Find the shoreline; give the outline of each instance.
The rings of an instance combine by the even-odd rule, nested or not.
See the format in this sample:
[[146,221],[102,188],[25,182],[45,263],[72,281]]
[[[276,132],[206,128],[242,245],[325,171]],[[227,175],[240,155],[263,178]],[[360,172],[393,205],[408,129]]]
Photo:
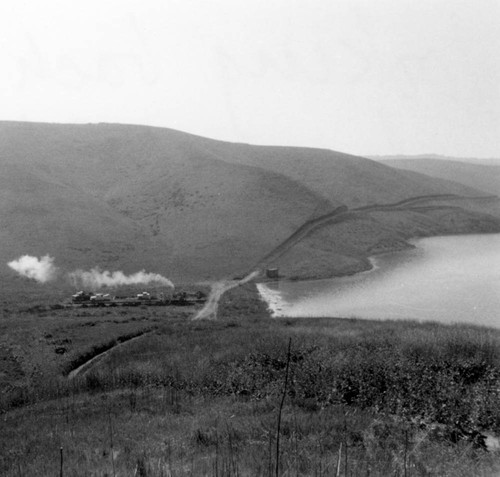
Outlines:
[[[366,266],[344,273],[338,274],[326,274],[313,276],[309,275],[301,277],[299,276],[293,276],[289,277],[285,276],[281,276],[277,279],[262,278],[255,281],[256,284],[261,284],[283,282],[291,282],[295,283],[302,282],[307,282],[325,280],[348,277],[374,271],[378,269],[377,259],[382,256],[414,250],[416,246],[409,246],[409,247],[379,252],[362,259],[360,263]],[[432,238],[430,237],[422,237],[425,238]]]
[[469,236],[496,235],[500,235],[500,231],[493,231],[489,232],[472,232],[432,235],[417,237],[406,238],[408,246],[403,248],[396,248],[374,253],[366,257],[361,258],[359,262],[367,266],[344,273],[336,274],[327,274],[296,276],[289,276],[281,275],[278,279],[260,278],[254,282],[263,284],[279,282],[305,282],[334,279],[353,276],[358,274],[370,272],[375,270],[379,267],[376,262],[379,257],[414,250],[418,248],[417,243],[422,240],[437,238]]
[[[275,279],[265,279],[257,281],[255,283],[259,296],[267,305],[270,311],[271,318],[287,318],[287,316],[278,314],[285,301],[281,296],[281,292],[269,288],[266,284],[285,282],[298,283],[317,282],[355,276],[374,272],[380,268],[379,263],[376,262],[378,258],[384,256],[414,250],[418,247],[408,241],[408,247],[381,252],[369,256],[361,262],[368,266],[351,272],[338,275],[322,276],[309,276],[301,278],[290,277],[292,278],[282,277]],[[412,239],[419,240],[422,238]]]
[[[357,317],[363,319],[413,319],[419,321],[438,321],[442,323],[474,323],[489,327],[497,326],[491,311],[498,301],[491,294],[491,284],[485,287],[481,284],[490,276],[484,273],[471,282],[470,273],[476,274],[477,267],[482,267],[486,259],[496,264],[497,256],[496,244],[500,233],[486,234],[456,234],[444,236],[422,237],[411,239],[412,248],[378,254],[368,257],[369,267],[359,272],[334,276],[293,280],[286,279],[262,281],[256,284],[260,298],[266,303],[273,318],[292,318],[297,316],[346,317]],[[467,274],[457,271],[457,292],[467,287],[485,290],[474,297],[461,299],[463,310],[451,305],[449,291],[454,289],[442,270],[446,270],[448,263],[456,265],[457,260],[465,260]],[[426,298],[430,288],[424,285],[418,294],[410,291],[422,281],[420,285],[429,280],[437,280],[437,286],[444,286],[442,299]],[[387,272],[380,276],[365,277],[384,267]],[[436,276],[435,269],[437,265],[441,271]],[[447,238],[459,240],[447,242]],[[395,274],[390,271],[395,266]],[[399,256],[402,250],[407,253]],[[415,267],[415,278],[412,271]]]

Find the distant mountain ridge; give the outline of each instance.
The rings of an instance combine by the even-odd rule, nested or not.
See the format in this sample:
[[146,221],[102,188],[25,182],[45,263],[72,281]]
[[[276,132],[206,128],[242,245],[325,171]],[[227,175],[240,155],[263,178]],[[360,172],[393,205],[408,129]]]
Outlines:
[[500,159],[476,159],[454,158],[432,155],[431,156],[424,155],[420,156],[387,156],[380,159],[381,163],[385,164],[401,169],[425,174],[447,180],[455,181],[496,195],[500,195]]
[[404,154],[386,155],[371,155],[363,156],[376,161],[401,160],[430,159],[434,160],[445,161],[463,162],[475,164],[492,165],[500,165],[500,157],[476,158],[478,157],[461,157],[449,156],[431,153],[427,154],[405,155]]
[[[3,263],[25,253],[33,255],[52,254],[60,266],[66,268],[99,266],[129,272],[144,268],[176,280],[203,280],[236,274],[255,263],[306,222],[340,206],[357,207],[374,203],[389,203],[415,196],[444,193],[471,196],[485,195],[483,191],[458,183],[426,176],[414,171],[399,170],[372,160],[328,150],[226,143],[173,130],[144,126],[109,124],[90,124],[86,125],[9,122],[0,122],[0,236],[1,240],[0,259]],[[0,275],[9,280],[13,278],[11,271],[2,265]],[[336,259],[326,257],[334,268]],[[439,233],[438,225],[433,226],[433,233]],[[392,228],[389,234],[400,234]]]

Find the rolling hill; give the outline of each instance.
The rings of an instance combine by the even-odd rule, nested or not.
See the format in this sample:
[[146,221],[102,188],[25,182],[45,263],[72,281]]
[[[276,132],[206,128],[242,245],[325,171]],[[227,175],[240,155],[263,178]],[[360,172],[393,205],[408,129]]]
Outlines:
[[462,183],[480,190],[496,195],[500,195],[500,161],[471,159],[446,158],[439,156],[389,156],[379,158],[383,164],[403,170],[412,171],[426,174],[430,176]]
[[[9,122],[0,122],[0,205],[1,241],[0,260],[4,263],[22,254],[39,255],[50,253],[62,269],[99,267],[130,272],[145,268],[178,281],[207,280],[244,272],[306,222],[344,205],[353,207],[394,202],[411,197],[438,194],[457,194],[470,197],[484,195],[483,191],[447,180],[426,176],[414,171],[399,170],[372,160],[326,150],[302,148],[255,146],[222,142],[168,129],[141,126],[106,124],[71,125]],[[369,218],[374,226],[363,231],[363,246],[346,251],[341,246],[333,254],[311,247],[301,255],[304,264],[327,260],[330,275],[340,262],[354,265],[341,267],[342,273],[356,270],[373,248],[383,229],[386,242],[398,243],[414,234],[415,212],[394,228],[390,220]],[[475,218],[474,230],[500,231],[500,221],[463,205]],[[449,233],[456,229],[441,226],[438,220],[431,220],[432,224],[423,234]],[[343,240],[360,241],[357,228],[337,236]],[[337,240],[335,229],[331,229],[323,245],[328,249]],[[14,281],[13,271],[4,266],[0,272],[4,281]],[[463,207],[457,217],[456,231],[463,232]],[[293,262],[294,250],[287,253]]]

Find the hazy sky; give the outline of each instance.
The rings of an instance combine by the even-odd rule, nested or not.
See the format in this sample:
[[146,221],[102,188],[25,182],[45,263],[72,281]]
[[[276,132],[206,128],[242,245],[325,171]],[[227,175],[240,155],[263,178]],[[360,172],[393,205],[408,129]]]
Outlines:
[[169,127],[219,139],[252,143],[322,147],[357,154],[435,153],[471,157],[500,157],[500,0],[178,0],[43,0],[0,0],[0,119],[54,122],[119,122]]

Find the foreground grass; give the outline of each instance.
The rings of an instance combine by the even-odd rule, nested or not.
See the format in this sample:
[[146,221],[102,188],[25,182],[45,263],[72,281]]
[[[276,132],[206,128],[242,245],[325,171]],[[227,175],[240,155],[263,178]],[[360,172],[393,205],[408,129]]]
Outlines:
[[[5,401],[2,430],[0,470],[1,475],[56,475],[60,468],[60,446],[63,450],[65,475],[275,475],[278,454],[279,475],[337,475],[384,475],[491,476],[500,471],[499,454],[486,451],[484,439],[490,434],[500,434],[500,368],[499,335],[496,331],[466,326],[331,319],[271,320],[251,285],[232,290],[222,301],[219,322],[190,322],[185,315],[153,316],[155,332],[116,349],[88,373],[72,382],[59,375],[37,385],[24,401]],[[276,448],[276,426],[287,362],[287,342],[292,339],[289,382],[282,416],[279,455]]]
[[[258,401],[231,398],[217,399],[197,398],[169,389],[144,388],[140,391],[115,392],[105,395],[88,395],[46,403],[43,407],[8,415],[3,424],[3,440],[17,445],[2,446],[2,475],[57,475],[60,467],[60,447],[63,446],[63,465],[67,475],[274,475],[276,463],[276,403],[273,399]],[[313,412],[290,404],[284,408],[280,452],[280,475],[334,475],[341,454],[341,475],[405,475],[425,475],[448,476],[493,475],[495,456],[477,450],[468,442],[452,443],[435,441],[428,431],[402,424],[396,420],[378,417],[368,412],[337,405]]]

